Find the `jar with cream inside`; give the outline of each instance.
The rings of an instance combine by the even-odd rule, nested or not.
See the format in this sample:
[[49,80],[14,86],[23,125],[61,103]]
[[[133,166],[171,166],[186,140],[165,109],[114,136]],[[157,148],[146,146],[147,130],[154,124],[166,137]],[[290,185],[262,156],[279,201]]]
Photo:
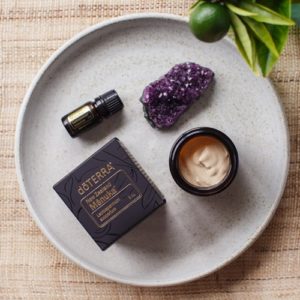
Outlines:
[[220,131],[212,128],[203,127],[193,129],[186,132],[178,138],[171,149],[169,161],[170,169],[172,175],[175,181],[181,188],[190,193],[201,196],[207,196],[216,194],[222,191],[230,185],[236,175],[238,167],[238,154],[236,148],[230,138]]

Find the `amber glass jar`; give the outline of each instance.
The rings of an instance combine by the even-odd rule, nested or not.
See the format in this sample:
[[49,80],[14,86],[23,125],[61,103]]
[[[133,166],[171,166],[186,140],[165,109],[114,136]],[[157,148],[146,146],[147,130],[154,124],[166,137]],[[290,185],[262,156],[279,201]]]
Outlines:
[[[237,173],[239,163],[237,150],[235,146],[229,137],[222,132],[216,129],[212,128],[205,127],[201,127],[190,130],[182,134],[176,141],[172,147],[169,158],[169,165],[172,176],[176,183],[184,190],[192,194],[203,196],[208,196],[216,194],[224,190],[231,184]],[[228,155],[229,165],[228,170],[224,176],[220,181],[210,186],[197,186],[189,181],[183,176],[180,165],[180,158],[186,145],[191,141],[196,138],[200,140],[201,136],[204,141],[210,139],[215,139],[218,143],[223,145],[225,150]]]

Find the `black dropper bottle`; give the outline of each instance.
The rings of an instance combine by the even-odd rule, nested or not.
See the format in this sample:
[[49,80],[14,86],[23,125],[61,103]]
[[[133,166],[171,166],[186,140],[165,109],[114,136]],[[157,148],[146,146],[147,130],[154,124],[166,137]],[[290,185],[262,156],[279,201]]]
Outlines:
[[71,136],[72,137],[76,137],[80,133],[96,124],[101,122],[104,118],[108,118],[123,108],[124,106],[120,98],[115,90],[111,90],[96,98],[92,101],[86,103],[66,115],[61,119],[63,124]]

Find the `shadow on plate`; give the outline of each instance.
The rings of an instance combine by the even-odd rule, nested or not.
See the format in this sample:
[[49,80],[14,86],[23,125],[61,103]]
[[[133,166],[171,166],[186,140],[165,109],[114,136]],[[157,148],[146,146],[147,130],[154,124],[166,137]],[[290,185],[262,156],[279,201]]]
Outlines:
[[120,112],[116,113],[113,117],[105,119],[99,124],[97,124],[90,130],[85,131],[80,134],[80,137],[84,143],[91,145],[102,140],[113,132],[115,131],[123,125],[124,121],[124,114],[121,110]]
[[166,195],[167,201],[166,205],[160,208],[128,233],[118,241],[118,246],[127,248],[131,251],[142,251],[145,256],[150,256],[152,260],[160,260],[163,258],[167,262],[189,254],[189,252],[202,251],[216,243],[221,236],[223,239],[227,231],[231,231],[233,227],[238,226],[238,222],[243,222],[243,216],[251,212],[252,207],[250,187],[242,169],[241,168],[235,180],[229,188],[221,194],[206,198],[185,194],[185,199],[180,203],[172,202],[172,195]]

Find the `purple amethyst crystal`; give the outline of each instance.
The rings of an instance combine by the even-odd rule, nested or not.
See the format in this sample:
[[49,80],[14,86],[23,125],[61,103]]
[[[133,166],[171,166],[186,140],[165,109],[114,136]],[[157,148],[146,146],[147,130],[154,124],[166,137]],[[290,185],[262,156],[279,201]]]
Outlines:
[[156,81],[152,82],[144,89],[141,101],[143,104],[145,117],[153,127],[162,128],[166,128],[172,126],[178,119],[191,105],[195,101],[203,94],[213,80],[214,74],[212,70],[201,66],[195,63],[188,62],[176,65],[166,74]]

